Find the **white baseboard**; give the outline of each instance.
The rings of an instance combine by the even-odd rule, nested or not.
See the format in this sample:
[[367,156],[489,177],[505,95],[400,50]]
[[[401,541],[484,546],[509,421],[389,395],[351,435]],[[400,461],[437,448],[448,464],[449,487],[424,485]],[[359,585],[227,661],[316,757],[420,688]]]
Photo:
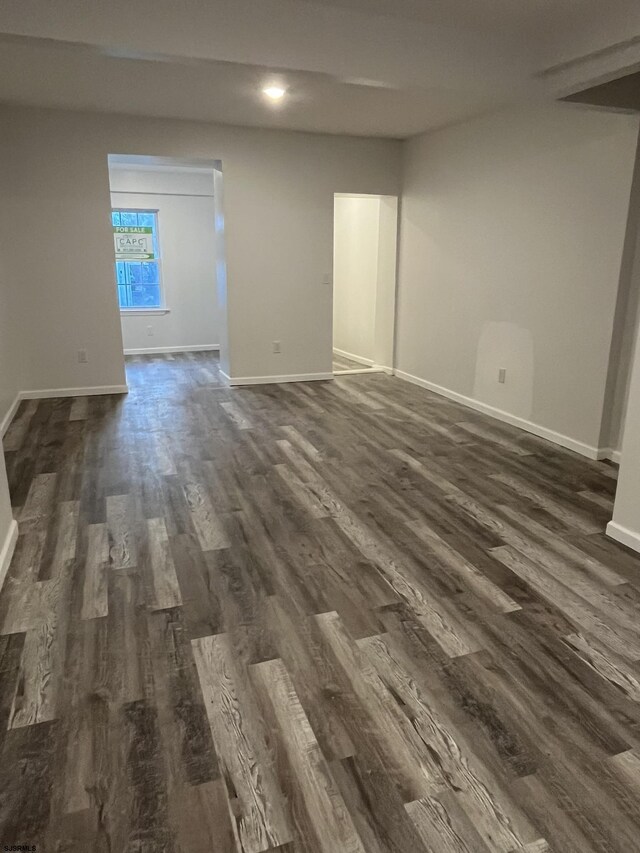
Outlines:
[[610,521],[606,528],[606,535],[611,538],[632,549],[637,552],[640,552],[640,533],[635,532],[619,524],[614,521]]
[[175,353],[189,352],[210,351],[217,351],[221,348],[219,344],[214,345],[205,344],[201,345],[174,346],[162,347],[154,347],[144,348],[124,349],[124,355],[141,355],[152,354]]
[[12,520],[8,530],[3,544],[0,550],[0,589],[2,588],[15,548],[18,537],[18,525],[15,519]]
[[384,368],[374,365],[369,367],[363,366],[359,368],[341,369],[337,369],[333,371],[334,376],[358,375],[373,374],[386,372]]
[[372,359],[368,359],[340,349],[334,347],[332,352],[336,355],[340,357],[347,358],[361,364],[372,366],[374,363]]
[[572,438],[484,403],[400,370],[396,369],[394,373],[397,377],[417,385],[482,413],[490,416],[568,449],[593,460],[609,458],[601,455],[603,450]]
[[127,394],[129,389],[127,385],[112,385],[110,386],[99,386],[68,388],[40,389],[36,389],[21,391],[19,395],[20,399],[41,399],[61,397],[92,396],[101,395]]
[[603,460],[609,460],[615,463],[619,464],[621,459],[621,451],[610,448],[598,448],[598,459]]
[[231,386],[262,384],[276,384],[294,382],[300,382],[329,380],[333,380],[333,373],[314,373],[310,374],[301,374],[273,376],[235,377],[228,377],[223,373],[224,378],[228,381]]
[[0,439],[2,439],[6,433],[15,415],[21,400],[20,394],[18,393],[13,401],[4,417],[0,423]]

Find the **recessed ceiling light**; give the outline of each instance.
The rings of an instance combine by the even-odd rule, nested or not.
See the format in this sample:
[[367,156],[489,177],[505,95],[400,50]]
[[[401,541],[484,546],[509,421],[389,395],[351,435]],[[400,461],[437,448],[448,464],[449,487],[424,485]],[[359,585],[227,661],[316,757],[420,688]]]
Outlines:
[[286,90],[282,87],[277,85],[271,85],[263,88],[263,93],[270,99],[275,101],[279,100],[286,94]]

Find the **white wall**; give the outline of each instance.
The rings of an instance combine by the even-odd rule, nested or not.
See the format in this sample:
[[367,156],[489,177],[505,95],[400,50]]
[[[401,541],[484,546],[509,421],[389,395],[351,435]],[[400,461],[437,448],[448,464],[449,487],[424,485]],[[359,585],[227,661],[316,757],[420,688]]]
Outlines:
[[[401,230],[397,363],[400,370],[570,438],[592,449],[599,444],[610,348],[638,130],[638,117],[584,110],[566,105],[552,105],[502,113],[410,141],[406,144]],[[497,384],[498,368],[507,368],[507,384]]]
[[333,319],[333,347],[339,352],[373,363],[377,290],[380,202],[380,197],[336,196],[335,201]]
[[20,325],[21,317],[18,310],[18,295],[15,280],[15,265],[16,259],[9,238],[8,227],[13,215],[3,190],[7,182],[7,164],[0,161],[0,195],[4,201],[0,208],[0,573],[7,568],[10,551],[15,534],[3,452],[2,437],[9,423],[23,379],[21,352],[19,344]]
[[[224,215],[228,290],[229,369],[234,377],[323,374],[331,371],[331,287],[323,283],[323,276],[332,271],[333,201],[334,192],[398,194],[400,147],[399,142],[246,129],[176,121],[4,106],[0,116],[5,142],[0,153],[7,167],[6,206],[12,206],[13,223],[29,222],[29,229],[10,224],[12,252],[20,259],[16,282],[24,307],[25,382],[34,389],[117,385],[124,381],[120,320],[113,278],[113,259],[107,155],[111,153],[222,161],[225,187]],[[89,364],[77,364],[76,352],[84,346],[89,350]],[[272,353],[272,341],[281,340],[281,354]]]
[[7,483],[7,478],[5,466],[4,456],[2,452],[2,443],[0,440],[0,574],[0,583],[4,579],[4,575],[8,567],[15,543],[15,539],[17,535],[17,526],[13,519]]
[[[9,547],[13,530],[13,520],[3,453],[2,438],[10,419],[20,386],[21,378],[21,363],[17,337],[18,321],[12,272],[9,262],[11,253],[4,234],[3,227],[11,212],[4,207],[0,212],[0,572],[6,568]],[[2,186],[2,176],[0,172],[0,186]]]
[[7,419],[21,387],[22,377],[22,363],[19,343],[17,335],[19,324],[16,295],[14,290],[13,277],[8,261],[8,252],[2,245],[2,227],[7,216],[7,210],[4,214],[0,213],[0,438],[7,425]]
[[372,364],[392,368],[395,317],[398,197],[341,195],[335,198],[333,325],[333,343],[335,351]]
[[[169,313],[158,315],[121,313],[124,350],[140,350],[209,347],[219,345],[220,337],[215,274],[215,214],[213,192],[213,169],[195,171],[111,166],[110,171],[111,207],[143,208],[157,210],[164,300]],[[149,325],[153,334],[149,335]]]
[[376,306],[373,359],[375,364],[391,369],[394,364],[397,262],[398,212],[398,197],[381,197],[380,204]]
[[636,154],[636,160],[632,184],[628,219],[621,265],[620,278],[612,338],[600,444],[611,449],[614,454],[621,453],[635,343],[639,331],[640,309],[640,146]]
[[640,551],[640,343],[636,341],[630,378],[628,399],[620,465],[613,517],[607,528],[607,534],[637,551]]

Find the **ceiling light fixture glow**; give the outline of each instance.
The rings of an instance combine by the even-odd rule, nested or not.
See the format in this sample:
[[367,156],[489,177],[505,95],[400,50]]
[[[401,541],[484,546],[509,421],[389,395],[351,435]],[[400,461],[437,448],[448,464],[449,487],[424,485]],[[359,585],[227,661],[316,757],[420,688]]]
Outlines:
[[271,100],[277,101],[283,98],[287,91],[283,87],[276,85],[271,85],[263,88],[263,94],[267,96]]

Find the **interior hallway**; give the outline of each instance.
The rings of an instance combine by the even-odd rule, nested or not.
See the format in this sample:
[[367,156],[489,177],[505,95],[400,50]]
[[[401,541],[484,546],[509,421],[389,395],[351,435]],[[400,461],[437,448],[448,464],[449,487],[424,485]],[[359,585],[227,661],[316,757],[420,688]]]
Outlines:
[[334,381],[226,389],[219,380],[217,360],[211,353],[128,360],[129,396],[23,401],[5,440],[6,460],[21,537],[0,598],[0,840],[36,844],[38,851],[303,851],[397,853],[428,851],[632,851],[640,834],[640,637],[640,559],[604,537],[616,483],[616,468],[586,459],[384,374],[341,377]]

